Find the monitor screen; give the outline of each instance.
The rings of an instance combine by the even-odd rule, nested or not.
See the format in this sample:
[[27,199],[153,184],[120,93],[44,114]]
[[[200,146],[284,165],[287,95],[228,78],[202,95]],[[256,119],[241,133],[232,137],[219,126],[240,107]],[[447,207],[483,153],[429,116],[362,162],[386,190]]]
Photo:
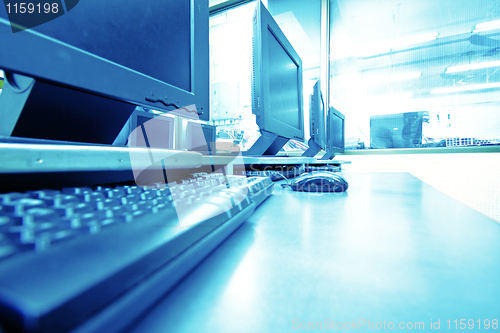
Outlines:
[[[191,48],[190,1],[167,1],[105,0],[86,0],[80,2],[67,14],[31,29],[45,35],[146,75],[186,91],[191,91]],[[149,34],[145,41],[145,33]]]
[[[70,10],[46,23],[21,31],[13,32],[5,6],[0,6],[0,32],[2,36],[2,46],[0,50],[0,69],[5,70],[5,85],[0,98],[0,117],[9,108],[8,120],[0,126],[0,135],[92,143],[112,144],[136,106],[175,113],[176,109],[195,104],[197,112],[192,113],[192,119],[209,120],[208,0],[154,1],[113,0],[107,1],[88,0],[79,2]],[[25,78],[33,80],[24,82]]]
[[284,123],[294,128],[301,128],[301,116],[298,111],[299,99],[298,75],[299,67],[294,61],[276,38],[272,31],[268,29],[268,35],[269,69],[269,90],[271,117],[278,122]]
[[304,123],[302,93],[302,61],[264,5],[258,1],[254,18],[253,55],[253,97],[252,108],[257,117],[257,123],[261,129],[288,139],[304,140]]
[[135,110],[131,116],[130,121],[130,133],[127,146],[132,147],[144,147],[155,148],[174,149],[174,126],[175,118],[167,115],[156,115],[152,113]]
[[188,150],[200,152],[204,154],[209,154],[213,150],[216,139],[216,127],[211,125],[198,123],[194,122],[188,122],[187,128]]
[[345,119],[344,115],[332,107],[331,107],[328,114],[328,125],[327,130],[328,138],[327,147],[327,151],[333,154],[340,153],[344,153],[345,141]]

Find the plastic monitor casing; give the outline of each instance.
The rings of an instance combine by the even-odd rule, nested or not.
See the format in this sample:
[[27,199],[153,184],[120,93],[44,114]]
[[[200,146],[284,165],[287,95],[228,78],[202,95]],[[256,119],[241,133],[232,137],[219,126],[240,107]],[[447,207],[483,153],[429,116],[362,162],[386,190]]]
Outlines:
[[336,154],[340,153],[344,153],[345,145],[345,116],[340,112],[334,108],[330,107],[327,117],[327,144],[326,153],[321,159],[323,160],[328,159],[332,159]]
[[311,137],[308,142],[309,147],[302,156],[309,157],[314,157],[321,149],[326,150],[326,145],[327,139],[326,135],[325,118],[325,109],[323,106],[319,79],[315,84],[313,88],[313,93],[310,97],[310,133]]
[[272,151],[279,150],[278,145],[282,146],[290,139],[304,140],[304,122],[302,93],[303,89],[302,82],[302,61],[262,2],[258,1],[253,20],[254,30],[253,41],[252,110],[256,117],[257,122],[263,136],[275,137],[279,138],[273,142],[280,142]]
[[318,145],[323,149],[327,148],[326,147],[325,120],[325,111],[321,100],[321,96],[320,81],[318,80],[314,86],[313,90],[313,94],[311,100],[311,111],[310,109],[311,121],[310,126],[311,136]]

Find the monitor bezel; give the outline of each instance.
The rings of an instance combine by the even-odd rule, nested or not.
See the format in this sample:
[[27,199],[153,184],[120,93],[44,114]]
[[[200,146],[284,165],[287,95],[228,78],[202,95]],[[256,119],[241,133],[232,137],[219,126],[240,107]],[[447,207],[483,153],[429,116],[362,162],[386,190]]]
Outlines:
[[[303,91],[302,66],[302,61],[272,16],[262,2],[258,0],[253,20],[254,27],[253,44],[253,68],[252,83],[253,87],[252,110],[257,117],[257,124],[261,130],[264,130],[285,138],[292,139],[305,140],[304,128]],[[296,128],[274,118],[270,105],[270,76],[269,78],[270,56],[267,45],[271,34],[283,48],[297,66],[297,72],[299,124],[300,128]]]
[[15,33],[11,33],[10,22],[0,17],[0,28],[10,32],[2,34],[2,46],[0,50],[0,68],[6,72],[20,74],[58,86],[62,86],[84,92],[148,108],[175,113],[175,109],[190,105],[195,104],[199,114],[192,114],[193,119],[209,120],[209,47],[208,0],[190,0],[191,53],[192,57],[190,71],[191,91],[184,90],[80,49],[29,29]]
[[[328,117],[327,140],[328,138],[327,145],[327,151],[335,154],[339,153],[343,154],[345,151],[345,116],[340,112],[331,106],[328,113]],[[332,123],[334,119],[333,117],[341,118],[342,122],[342,143],[343,143],[341,147],[333,146],[332,133],[333,128]]]
[[[315,84],[313,88],[313,94],[311,95],[310,108],[310,135],[313,139],[318,145],[321,149],[325,150],[327,145],[326,129],[325,122],[325,115],[326,111],[323,105],[321,95],[321,90],[320,81],[318,80]],[[316,135],[316,129],[320,129]]]

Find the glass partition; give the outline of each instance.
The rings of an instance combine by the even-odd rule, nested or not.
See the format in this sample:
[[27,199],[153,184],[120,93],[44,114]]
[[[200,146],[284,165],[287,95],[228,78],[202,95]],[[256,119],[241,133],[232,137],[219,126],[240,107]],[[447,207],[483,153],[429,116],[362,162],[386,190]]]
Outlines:
[[346,115],[346,148],[410,148],[435,147],[500,145],[500,4],[495,1],[434,1],[428,0],[410,1],[330,0],[330,104]]
[[[251,109],[252,41],[253,30],[252,19],[256,2],[250,1],[221,12],[217,12],[210,16],[210,45],[211,105],[211,124],[217,126],[217,136],[219,141],[228,140],[242,145],[243,149],[250,147],[260,136],[258,127]],[[314,83],[320,76],[320,34],[321,0],[300,1],[296,0],[269,0],[263,2],[266,6],[302,60],[303,70],[303,82],[305,125],[305,132],[306,142],[309,137],[309,96],[312,92]],[[213,5],[224,5],[223,1],[214,1]],[[298,148],[292,142],[288,148]],[[234,1],[227,1],[228,6],[232,5]]]

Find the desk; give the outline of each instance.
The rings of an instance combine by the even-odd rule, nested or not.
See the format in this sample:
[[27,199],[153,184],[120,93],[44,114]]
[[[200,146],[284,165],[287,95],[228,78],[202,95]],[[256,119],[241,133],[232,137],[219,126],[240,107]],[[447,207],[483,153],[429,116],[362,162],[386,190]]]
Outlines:
[[341,194],[307,194],[277,187],[274,194],[260,206],[248,220],[132,329],[132,333],[159,332],[296,332],[300,323],[322,322],[324,330],[334,320],[337,329],[338,321],[351,324],[362,319],[375,323],[413,326],[415,322],[423,322],[426,331],[440,319],[440,329],[448,330],[448,318],[454,331],[455,319],[474,319],[476,329],[478,319],[500,319],[500,225],[454,200],[406,173],[343,173],[350,185],[349,190]]

